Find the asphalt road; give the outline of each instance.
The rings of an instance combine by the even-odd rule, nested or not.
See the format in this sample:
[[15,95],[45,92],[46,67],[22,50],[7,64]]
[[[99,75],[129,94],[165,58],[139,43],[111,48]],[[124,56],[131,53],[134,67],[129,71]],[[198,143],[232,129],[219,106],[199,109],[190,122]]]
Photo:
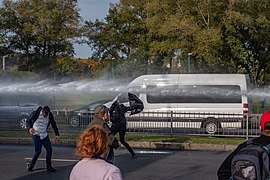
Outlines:
[[[133,160],[127,150],[123,149],[115,150],[116,158],[115,164],[121,169],[125,180],[169,180],[186,180],[190,179],[211,180],[217,180],[216,172],[220,164],[229,153],[229,152],[194,151],[178,151],[166,150],[162,151],[158,150],[146,150],[134,149],[138,156],[139,157]],[[73,155],[74,149],[73,147],[54,146],[53,159],[53,166],[58,170],[54,173],[50,173],[45,170],[45,151],[44,149],[37,163],[33,172],[26,171],[26,161],[31,158],[33,151],[33,146],[29,145],[0,145],[0,154],[1,164],[0,168],[1,176],[0,180],[51,180],[49,179],[65,180],[69,179],[69,174],[72,168],[78,159]]]

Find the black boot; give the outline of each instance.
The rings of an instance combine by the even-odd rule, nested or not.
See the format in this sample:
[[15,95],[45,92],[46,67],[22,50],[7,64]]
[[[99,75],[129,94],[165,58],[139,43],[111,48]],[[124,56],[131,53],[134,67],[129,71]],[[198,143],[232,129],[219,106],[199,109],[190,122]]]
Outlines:
[[29,162],[27,162],[27,170],[29,171],[33,171],[33,165]]
[[132,154],[132,158],[134,159],[138,157],[137,154],[133,153],[135,154]]
[[57,170],[51,166],[47,166],[47,171],[50,172],[55,172]]

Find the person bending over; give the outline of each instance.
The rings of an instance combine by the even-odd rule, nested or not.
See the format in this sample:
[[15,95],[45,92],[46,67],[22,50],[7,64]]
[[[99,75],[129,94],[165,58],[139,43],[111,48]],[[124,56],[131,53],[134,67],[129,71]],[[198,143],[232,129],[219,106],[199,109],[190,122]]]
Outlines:
[[32,112],[26,122],[27,128],[29,132],[32,136],[32,138],[34,145],[35,152],[31,161],[32,162],[27,162],[27,170],[29,171],[33,171],[33,169],[39,156],[40,155],[42,150],[43,145],[46,150],[46,157],[47,171],[52,172],[53,172],[57,169],[54,169],[51,165],[52,151],[52,147],[47,130],[50,125],[51,125],[55,133],[55,142],[59,141],[59,133],[58,128],[54,119],[54,115],[50,112],[50,108],[47,106],[42,107],[44,108],[40,107],[36,110]]

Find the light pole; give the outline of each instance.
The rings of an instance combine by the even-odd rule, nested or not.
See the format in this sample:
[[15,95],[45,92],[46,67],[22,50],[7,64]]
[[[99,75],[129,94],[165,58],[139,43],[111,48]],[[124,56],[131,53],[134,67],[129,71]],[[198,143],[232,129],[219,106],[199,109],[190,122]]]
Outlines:
[[113,62],[115,59],[115,57],[112,57],[112,65],[111,63],[112,67],[112,75],[114,78],[114,66]]
[[5,70],[5,58],[9,56],[8,55],[4,55],[6,56],[3,56],[3,61],[2,59],[3,66],[3,70]]
[[188,72],[190,75],[190,55],[192,55],[192,53],[188,53]]

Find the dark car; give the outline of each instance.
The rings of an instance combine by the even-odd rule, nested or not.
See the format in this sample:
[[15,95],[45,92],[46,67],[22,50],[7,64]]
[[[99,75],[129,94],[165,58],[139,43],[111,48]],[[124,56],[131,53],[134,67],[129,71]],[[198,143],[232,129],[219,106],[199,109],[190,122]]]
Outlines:
[[111,100],[105,99],[107,100],[102,100],[96,101],[81,108],[77,110],[75,110],[69,118],[70,125],[73,127],[75,127],[84,126],[89,124],[93,118],[94,114],[93,111],[96,106],[101,104],[105,104],[109,102],[111,102]]
[[31,112],[36,109],[41,105],[43,105],[43,103],[48,103],[44,101],[44,97],[40,97],[33,95],[26,94],[22,94],[4,93],[6,94],[1,93],[0,96],[0,129],[25,129],[26,127],[26,121]]

